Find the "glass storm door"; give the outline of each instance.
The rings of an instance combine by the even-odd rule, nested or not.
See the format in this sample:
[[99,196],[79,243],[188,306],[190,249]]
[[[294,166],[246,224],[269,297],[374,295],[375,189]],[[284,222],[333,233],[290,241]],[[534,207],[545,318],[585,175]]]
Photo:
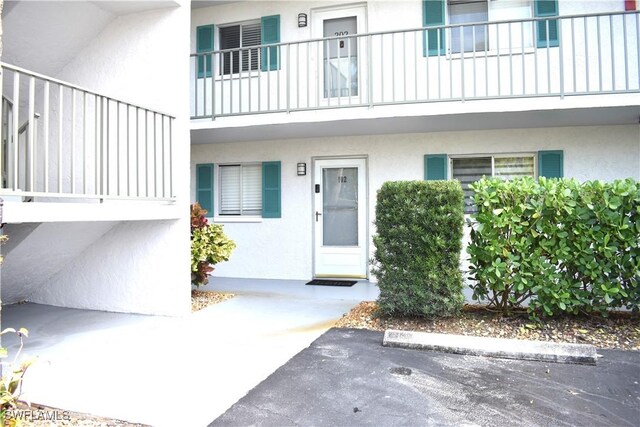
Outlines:
[[314,202],[315,258],[314,273],[315,277],[340,277],[367,278],[367,270],[366,186],[365,159],[337,159],[333,160],[316,160],[314,168]]
[[[326,40],[323,47],[324,55],[323,59],[324,83],[324,98],[350,97],[358,95],[358,39],[353,37]],[[357,34],[357,16],[352,16],[341,18],[323,20],[323,37],[336,37],[353,35]]]

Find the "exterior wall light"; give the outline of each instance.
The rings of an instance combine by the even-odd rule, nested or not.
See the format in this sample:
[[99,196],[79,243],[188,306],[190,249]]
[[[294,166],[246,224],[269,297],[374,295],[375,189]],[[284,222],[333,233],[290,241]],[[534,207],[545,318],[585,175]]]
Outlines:
[[305,13],[299,13],[298,16],[298,27],[306,27],[307,25],[307,14]]
[[306,163],[300,162],[302,163],[297,163],[297,175],[300,176],[305,176],[306,174]]

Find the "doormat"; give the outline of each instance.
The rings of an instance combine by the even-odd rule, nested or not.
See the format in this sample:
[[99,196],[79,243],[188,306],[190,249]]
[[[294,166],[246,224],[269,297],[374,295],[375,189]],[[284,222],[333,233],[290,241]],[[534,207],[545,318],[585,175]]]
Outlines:
[[328,286],[334,286],[349,287],[354,285],[358,281],[344,280],[325,280],[315,279],[305,284],[307,285]]

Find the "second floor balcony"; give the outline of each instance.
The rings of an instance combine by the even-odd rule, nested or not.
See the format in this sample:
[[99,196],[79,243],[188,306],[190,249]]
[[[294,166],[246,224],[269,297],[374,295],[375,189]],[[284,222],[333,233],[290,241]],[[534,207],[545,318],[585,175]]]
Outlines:
[[396,31],[350,34],[347,30],[325,38],[196,53],[191,55],[191,120],[208,120],[232,116],[319,110],[343,108],[481,100],[554,97],[559,99],[578,95],[627,94],[640,92],[640,12],[631,12],[579,15],[436,26]]

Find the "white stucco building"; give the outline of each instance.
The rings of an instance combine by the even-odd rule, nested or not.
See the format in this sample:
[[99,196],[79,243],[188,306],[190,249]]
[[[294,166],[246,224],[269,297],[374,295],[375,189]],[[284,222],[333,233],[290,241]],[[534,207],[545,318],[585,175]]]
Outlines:
[[200,202],[238,245],[230,261],[216,267],[216,276],[305,279],[313,277],[369,277],[376,192],[386,180],[460,179],[464,186],[483,175],[506,176],[565,176],[581,180],[631,178],[640,179],[640,18],[636,1],[520,0],[467,1],[463,0],[323,2],[197,2],[192,6],[190,79],[191,149],[191,200]]
[[52,305],[113,311],[178,315],[190,312],[189,231],[188,211],[189,103],[188,68],[190,5],[189,1],[117,2],[41,2],[4,2],[2,70],[2,142],[0,157],[3,232],[10,238],[2,248],[5,261],[2,267],[2,303],[9,304],[23,300]]
[[640,20],[637,1],[520,0],[418,1],[295,1],[5,2],[3,14],[1,186],[3,232],[11,238],[3,248],[2,299],[5,304],[23,300],[70,307],[178,315],[189,311],[189,245],[188,204],[198,200],[238,245],[230,261],[216,266],[217,276],[256,278],[309,279],[313,277],[369,277],[376,191],[386,180],[459,178],[465,184],[483,175],[565,176],[586,179],[640,178]]

